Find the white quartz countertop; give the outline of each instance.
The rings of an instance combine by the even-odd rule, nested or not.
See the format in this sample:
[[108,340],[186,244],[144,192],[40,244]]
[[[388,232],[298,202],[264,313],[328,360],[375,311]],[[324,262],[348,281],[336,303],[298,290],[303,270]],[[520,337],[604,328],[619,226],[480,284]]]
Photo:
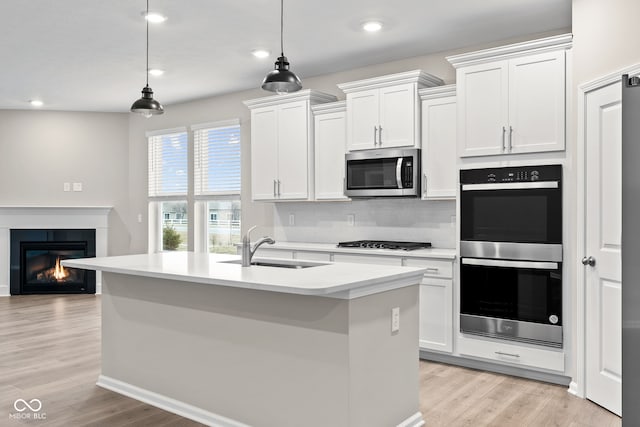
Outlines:
[[277,241],[274,245],[263,245],[260,249],[276,249],[306,251],[315,251],[350,254],[360,254],[376,256],[393,256],[407,258],[430,258],[454,260],[456,257],[456,249],[436,248],[420,249],[407,251],[403,250],[380,249],[366,248],[345,248],[337,247],[337,244],[327,243],[286,242],[281,242]]
[[[295,294],[324,296],[345,299],[349,299],[419,283],[426,269],[421,268],[366,264],[338,263],[318,263],[323,265],[299,269],[258,266],[243,267],[237,264],[223,262],[241,258],[239,256],[185,252],[165,252],[161,253],[63,260],[62,265],[69,267],[171,280]],[[261,257],[255,257],[254,261],[268,259]],[[282,262],[292,262],[292,260],[282,260]]]

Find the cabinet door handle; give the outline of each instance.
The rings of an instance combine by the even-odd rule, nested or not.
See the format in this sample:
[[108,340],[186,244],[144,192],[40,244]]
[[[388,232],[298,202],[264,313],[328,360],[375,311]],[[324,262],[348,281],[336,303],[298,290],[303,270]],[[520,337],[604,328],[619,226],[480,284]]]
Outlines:
[[426,198],[427,192],[427,177],[426,173],[423,173],[423,184],[422,193]]
[[378,141],[381,146],[382,144],[382,130],[383,130],[382,126],[379,126],[378,129],[378,135],[379,133]]
[[377,145],[377,128],[378,130],[377,126],[374,126],[374,145]]
[[280,196],[281,194],[281,181],[279,180],[277,180],[277,195]]
[[508,151],[511,152],[512,150],[512,140],[513,130],[512,126],[509,126],[509,138]]
[[277,196],[276,189],[277,184],[275,178],[273,181],[273,194],[275,198],[276,194]]
[[506,149],[506,145],[505,141],[506,129],[504,125],[502,128],[502,151],[504,152]]
[[433,267],[426,267],[426,270],[427,272],[436,273],[439,271],[439,268]]
[[518,358],[521,356],[519,354],[509,353],[497,351],[495,351],[495,354],[502,356],[506,356]]

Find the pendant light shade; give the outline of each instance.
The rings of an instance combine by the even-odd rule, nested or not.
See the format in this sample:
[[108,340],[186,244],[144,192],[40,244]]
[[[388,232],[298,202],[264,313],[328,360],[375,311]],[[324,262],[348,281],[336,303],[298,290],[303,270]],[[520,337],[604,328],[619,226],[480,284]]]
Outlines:
[[282,94],[299,91],[302,87],[302,83],[296,74],[289,70],[289,62],[284,54],[283,43],[283,0],[281,0],[281,55],[275,63],[275,69],[267,74],[262,83],[262,88],[265,90]]
[[[147,18],[146,23],[146,84],[142,91],[142,97],[133,103],[130,109],[131,112],[141,114],[145,117],[148,118],[154,115],[164,114],[164,108],[158,101],[153,99],[153,91],[149,86],[148,82],[149,70],[148,64],[149,52],[149,21]],[[146,1],[146,14],[149,15],[149,0]]]

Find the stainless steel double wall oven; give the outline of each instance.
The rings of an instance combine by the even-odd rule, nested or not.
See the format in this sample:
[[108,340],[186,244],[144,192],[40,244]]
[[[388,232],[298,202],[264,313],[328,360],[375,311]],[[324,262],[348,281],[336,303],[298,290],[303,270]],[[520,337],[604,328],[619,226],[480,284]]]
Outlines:
[[562,165],[535,166],[464,170],[460,171],[461,197],[461,230],[460,327],[462,332],[557,347],[562,345]]

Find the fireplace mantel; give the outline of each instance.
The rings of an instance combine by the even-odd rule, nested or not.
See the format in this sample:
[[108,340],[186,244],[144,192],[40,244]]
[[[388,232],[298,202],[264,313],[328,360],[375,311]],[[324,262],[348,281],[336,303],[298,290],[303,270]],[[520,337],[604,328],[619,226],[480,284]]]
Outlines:
[[[9,265],[10,229],[79,229],[83,228],[96,230],[96,256],[107,256],[108,216],[113,207],[109,206],[50,206],[6,205],[0,207],[0,296],[6,296],[10,295],[9,286]],[[96,279],[96,294],[101,292],[101,279],[99,275]]]

